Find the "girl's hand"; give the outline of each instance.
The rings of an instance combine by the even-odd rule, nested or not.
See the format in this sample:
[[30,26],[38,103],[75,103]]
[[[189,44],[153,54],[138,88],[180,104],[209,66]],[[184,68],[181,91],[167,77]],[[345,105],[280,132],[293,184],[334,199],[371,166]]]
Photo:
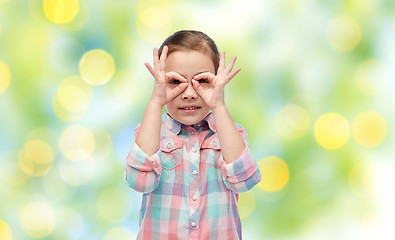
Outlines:
[[151,98],[151,100],[158,104],[162,107],[170,101],[180,94],[187,88],[188,84],[187,80],[179,74],[175,72],[165,72],[165,63],[167,56],[168,51],[168,47],[164,46],[160,59],[157,48],[153,48],[153,58],[154,68],[149,63],[145,63],[145,65],[155,80],[153,91]]
[[192,82],[194,88],[211,110],[215,110],[215,108],[225,106],[224,93],[224,86],[242,69],[238,68],[232,72],[232,70],[236,60],[236,57],[232,57],[227,67],[226,68],[225,61],[225,52],[222,52],[220,56],[220,61],[217,73],[217,75],[207,72],[199,74],[193,77]]

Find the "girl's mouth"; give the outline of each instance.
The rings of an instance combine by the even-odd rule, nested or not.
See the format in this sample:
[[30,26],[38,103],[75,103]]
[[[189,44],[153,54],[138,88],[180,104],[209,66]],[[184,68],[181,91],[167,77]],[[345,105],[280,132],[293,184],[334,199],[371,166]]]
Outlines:
[[185,112],[194,112],[201,108],[200,106],[188,106],[186,107],[180,107],[179,109]]
[[178,109],[187,110],[194,110],[202,107],[194,106],[192,107],[182,107]]

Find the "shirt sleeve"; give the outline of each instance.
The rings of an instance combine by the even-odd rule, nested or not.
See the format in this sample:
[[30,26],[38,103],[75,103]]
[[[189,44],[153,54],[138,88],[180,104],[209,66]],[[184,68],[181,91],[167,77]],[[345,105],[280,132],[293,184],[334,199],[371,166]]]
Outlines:
[[238,126],[239,133],[240,133],[246,145],[244,150],[236,161],[227,164],[223,159],[221,163],[221,168],[226,186],[231,190],[237,193],[245,192],[253,188],[256,184],[260,182],[261,178],[261,174],[259,170],[258,165],[253,156],[249,146],[248,138],[246,130],[242,127]]
[[140,126],[141,125],[137,126],[135,131],[133,143],[131,148],[127,156],[126,161],[126,165],[124,175],[125,182],[132,188],[137,191],[145,193],[153,191],[159,184],[162,167],[159,156],[160,148],[155,154],[150,157],[137,145],[135,141]]

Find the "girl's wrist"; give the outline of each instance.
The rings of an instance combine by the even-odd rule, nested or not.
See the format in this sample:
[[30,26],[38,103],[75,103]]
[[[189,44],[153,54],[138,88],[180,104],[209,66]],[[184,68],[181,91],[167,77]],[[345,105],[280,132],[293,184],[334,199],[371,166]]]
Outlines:
[[218,104],[215,104],[217,105],[213,108],[211,108],[211,110],[213,113],[214,114],[218,112],[220,113],[224,111],[225,109],[227,112],[227,108],[225,104],[226,103],[222,103]]
[[154,98],[156,97],[151,97],[151,98],[148,104],[148,107],[153,108],[160,109],[161,112],[162,110],[162,109],[165,104],[162,103],[161,100]]

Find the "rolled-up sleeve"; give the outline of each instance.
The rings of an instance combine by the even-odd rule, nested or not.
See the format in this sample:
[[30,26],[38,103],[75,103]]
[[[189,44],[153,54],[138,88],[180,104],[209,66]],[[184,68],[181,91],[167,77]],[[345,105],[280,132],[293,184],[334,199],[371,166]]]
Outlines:
[[250,149],[246,130],[243,127],[239,126],[238,129],[246,145],[244,150],[236,161],[228,164],[222,159],[221,167],[224,178],[225,183],[228,188],[236,193],[245,192],[253,188],[256,184],[260,182],[261,178],[261,174],[257,163],[254,158]]
[[139,126],[136,129],[134,138],[132,146],[127,156],[126,161],[126,165],[125,169],[124,178],[127,184],[136,191],[145,193],[153,191],[157,187],[159,183],[162,167],[159,156],[161,150],[159,149],[155,154],[150,157],[136,144],[135,139],[138,132]]

